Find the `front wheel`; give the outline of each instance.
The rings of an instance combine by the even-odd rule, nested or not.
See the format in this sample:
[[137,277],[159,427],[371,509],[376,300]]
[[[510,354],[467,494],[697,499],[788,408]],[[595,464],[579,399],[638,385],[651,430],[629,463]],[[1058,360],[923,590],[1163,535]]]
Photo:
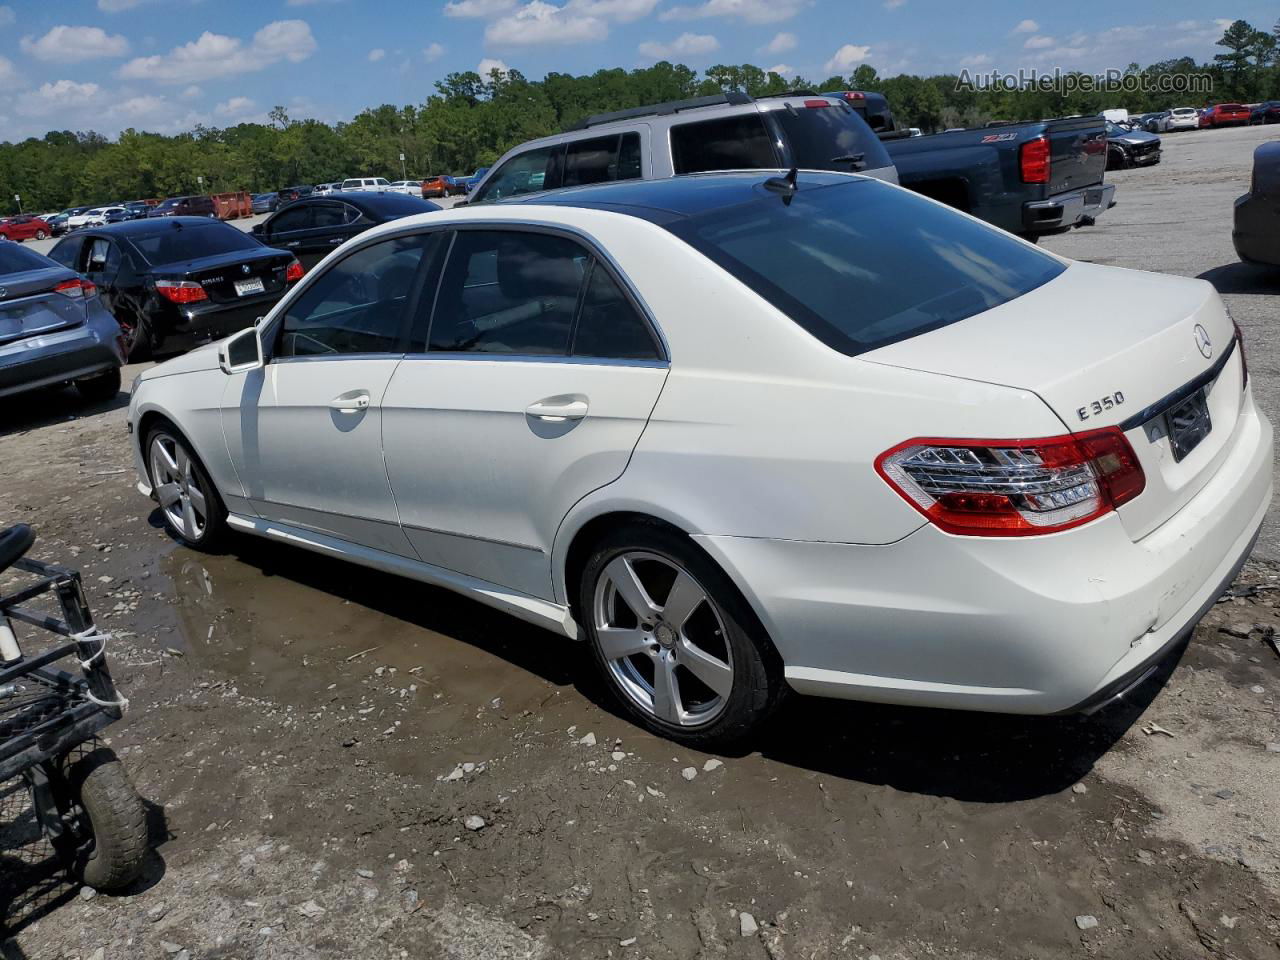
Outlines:
[[43,240],[47,238],[47,233],[43,230],[37,230],[35,234],[35,239],[39,240]]
[[786,690],[779,656],[734,585],[712,560],[681,534],[656,525],[636,524],[615,531],[596,546],[586,563],[579,587],[578,610],[599,669],[619,703],[639,723],[662,736],[699,748],[721,747],[750,737],[780,701]]
[[73,866],[83,883],[97,890],[118,891],[128,887],[141,873],[148,846],[146,811],[121,762],[109,748],[87,743],[73,750],[63,758],[57,779],[59,805],[65,808],[75,849],[68,852],[73,858]]
[[146,462],[165,527],[172,536],[191,547],[205,551],[213,551],[226,532],[226,510],[217,491],[204,468],[181,436],[174,430],[165,425],[152,430],[145,441]]

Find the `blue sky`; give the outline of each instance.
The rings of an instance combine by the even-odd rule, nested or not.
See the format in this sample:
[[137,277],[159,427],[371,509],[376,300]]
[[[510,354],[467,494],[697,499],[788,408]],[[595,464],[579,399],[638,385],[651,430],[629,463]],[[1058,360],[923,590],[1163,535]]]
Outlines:
[[951,0],[466,0],[391,3],[349,0],[0,0],[0,140],[16,140],[52,129],[94,129],[112,136],[128,126],[170,133],[201,123],[218,126],[263,118],[272,105],[284,104],[293,116],[342,121],[370,104],[422,102],[434,81],[452,71],[509,65],[536,79],[550,70],[579,73],[617,66],[632,68],[666,58],[701,69],[718,62],[750,63],[818,80],[868,62],[883,73],[1032,68],[1101,70],[1182,55],[1208,59],[1224,26],[1237,17],[1269,30],[1278,11],[1269,4],[1179,0],[1121,3],[1087,0],[1036,8],[1006,0],[961,4]]

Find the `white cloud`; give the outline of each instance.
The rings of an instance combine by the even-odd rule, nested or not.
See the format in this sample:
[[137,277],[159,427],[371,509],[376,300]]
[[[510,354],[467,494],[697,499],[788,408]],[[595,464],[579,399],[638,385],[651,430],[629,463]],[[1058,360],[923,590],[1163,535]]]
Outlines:
[[507,75],[510,71],[510,67],[503,61],[499,59],[485,58],[480,61],[476,68],[476,72],[483,78],[487,80],[492,72],[496,70],[503,76]]
[[174,84],[180,84],[259,71],[281,60],[297,63],[309,57],[317,46],[307,22],[300,20],[285,20],[267,24],[255,34],[251,43],[246,45],[238,38],[206,31],[196,40],[175,48],[167,54],[135,58],[121,68],[120,77]]
[[888,10],[894,10],[904,5],[908,0],[885,0],[883,6]]
[[286,0],[286,5],[293,7],[314,5],[320,3],[328,3],[341,2],[341,0]]
[[841,73],[852,70],[867,60],[870,52],[870,45],[845,44],[839,48],[825,66],[824,70],[829,73]]
[[1017,24],[1011,32],[1016,34],[1019,33],[1036,33],[1039,29],[1039,24],[1035,21],[1031,19],[1024,19]]
[[445,16],[459,18],[490,18],[513,9],[517,4],[517,0],[453,0],[445,4],[444,10]]
[[438,60],[445,52],[444,46],[437,42],[433,42],[422,50],[423,58],[429,63]]
[[779,32],[768,44],[763,47],[759,48],[759,52],[767,54],[778,54],[788,52],[795,49],[798,45],[798,39],[795,34],[787,32]]
[[810,0],[706,0],[698,4],[672,7],[660,14],[660,20],[689,20],[716,17],[739,18],[748,23],[757,24],[781,22],[792,18],[810,5]]
[[107,33],[98,27],[58,25],[52,28],[44,35],[38,39],[28,36],[22,38],[20,45],[23,52],[38,59],[47,61],[88,59],[102,57],[124,56],[129,50],[128,42],[123,35]]
[[144,0],[97,0],[97,6],[100,11],[108,13],[112,13],[121,12],[135,7],[141,4]]
[[181,92],[180,96],[185,99],[192,99],[200,97],[203,91],[198,85],[190,85]]
[[256,101],[244,96],[236,96],[215,106],[214,112],[220,116],[227,117],[243,117],[255,113],[257,109]]
[[0,56],[0,90],[11,89],[15,89],[23,85],[23,80],[21,75],[12,62],[3,56]]
[[94,83],[77,83],[66,79],[53,82],[46,82],[33,93],[25,95],[15,106],[16,113],[27,116],[42,116],[66,110],[82,110],[93,106],[102,92],[100,87]]
[[963,67],[979,67],[989,65],[992,61],[992,57],[986,54],[973,54],[960,59],[959,64]]
[[660,43],[653,40],[639,44],[639,53],[656,60],[668,59],[672,57],[699,57],[713,52],[720,48],[719,40],[711,35],[701,35],[686,32],[670,43]]
[[796,72],[792,66],[787,64],[777,64],[766,69],[766,73],[775,73],[785,77],[794,75]]
[[156,116],[167,108],[168,104],[164,97],[151,95],[142,95],[127,99],[116,104],[109,110],[110,116],[124,118],[142,118],[154,120]]
[[648,17],[657,6],[659,0],[567,0],[566,9],[589,16],[605,17],[620,23],[629,23]]
[[7,26],[16,22],[16,15],[11,7],[4,5],[0,5],[0,26]]
[[1055,46],[1057,42],[1054,37],[1042,35],[1036,35],[1027,39],[1024,44],[1024,48],[1029,49],[1044,49]]
[[369,50],[367,57],[369,62],[377,62],[383,59],[386,55],[385,49],[379,48]]
[[485,30],[485,43],[496,46],[512,46],[590,43],[605,39],[608,35],[608,25],[599,17],[572,12],[566,7],[560,7],[542,0],[531,0],[510,14],[490,23]]

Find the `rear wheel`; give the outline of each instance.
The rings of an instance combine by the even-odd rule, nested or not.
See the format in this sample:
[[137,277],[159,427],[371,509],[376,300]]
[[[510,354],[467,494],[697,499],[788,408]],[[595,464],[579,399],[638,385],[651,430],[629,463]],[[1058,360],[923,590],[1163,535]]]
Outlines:
[[166,425],[152,430],[146,439],[146,462],[165,527],[177,539],[191,547],[207,551],[214,550],[226,532],[226,510],[206,471],[182,437]]
[[47,234],[43,229],[38,229],[35,233],[35,239],[39,240],[43,240],[47,238]]
[[98,402],[114,398],[121,391],[121,370],[117,367],[94,376],[75,381],[75,387],[84,399],[91,402]]
[[109,748],[86,743],[64,756],[57,778],[57,793],[60,807],[64,807],[71,837],[69,854],[73,857],[73,867],[84,883],[94,889],[111,892],[127,888],[141,873],[148,846],[146,811],[121,762]]
[[730,744],[750,736],[773,710],[785,691],[780,662],[769,640],[731,581],[713,562],[683,535],[656,525],[633,524],[614,532],[597,545],[586,563],[579,589],[579,610],[596,662],[620,705],[641,724],[670,739],[704,748]]
[[149,325],[143,320],[132,314],[126,314],[117,318],[125,343],[125,352],[128,361],[133,363],[140,362],[150,359],[154,348],[154,344]]

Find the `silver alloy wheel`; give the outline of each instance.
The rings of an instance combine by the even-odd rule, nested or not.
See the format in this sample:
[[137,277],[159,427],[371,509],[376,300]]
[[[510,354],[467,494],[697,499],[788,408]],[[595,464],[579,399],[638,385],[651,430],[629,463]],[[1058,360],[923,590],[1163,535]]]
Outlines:
[[191,542],[199,541],[204,535],[208,518],[206,497],[193,466],[192,458],[181,441],[164,432],[158,432],[152,436],[149,452],[151,477],[161,509],[174,530]]
[[[628,551],[614,558],[605,568],[595,585],[593,611],[595,634],[611,676],[631,702],[655,718],[682,727],[701,726],[711,722],[726,708],[733,684],[733,661],[723,617],[707,591],[673,559],[648,551]],[[654,592],[663,596],[661,603],[654,598]]]

